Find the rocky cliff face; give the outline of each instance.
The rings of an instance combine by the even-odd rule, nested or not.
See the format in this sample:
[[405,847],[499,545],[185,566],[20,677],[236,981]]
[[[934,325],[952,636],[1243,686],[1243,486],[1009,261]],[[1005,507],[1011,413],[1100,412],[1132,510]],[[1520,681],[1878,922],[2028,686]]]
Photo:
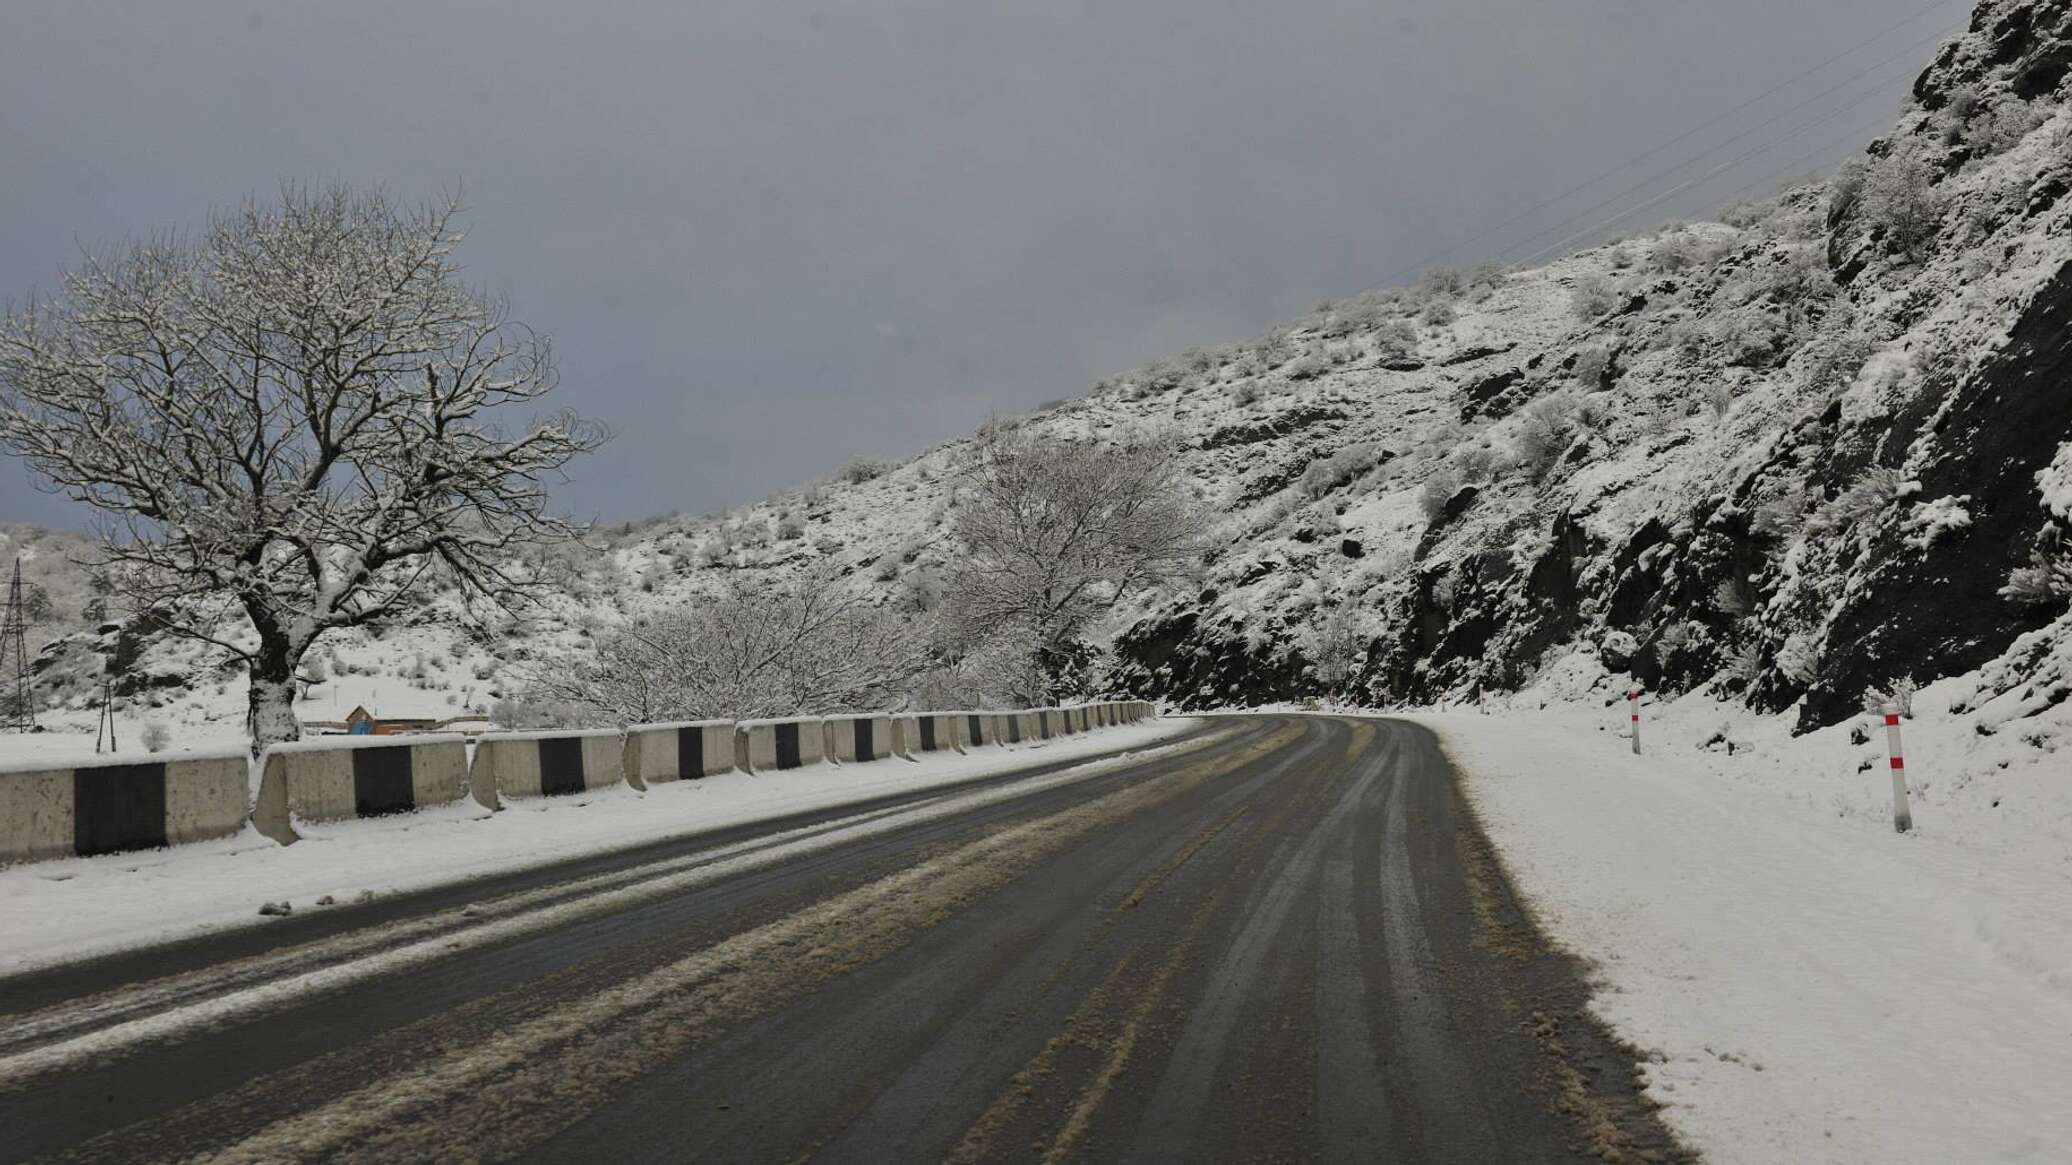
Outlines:
[[[1463,427],[1429,434],[1406,453],[1431,499],[1399,574],[1373,585],[1341,576],[1308,612],[1284,603],[1239,607],[1219,591],[1178,601],[1119,637],[1123,686],[1193,704],[1296,697],[1324,690],[1368,702],[1427,701],[1519,685],[1561,653],[1587,650],[1655,690],[1717,685],[1772,711],[1798,704],[1802,726],[1833,722],[1858,707],[1866,690],[1974,670],[2063,614],[2063,594],[2008,594],[2011,577],[2061,554],[2067,515],[2046,505],[2039,477],[2072,439],[2072,199],[2072,117],[2064,101],[2072,48],[2072,4],[1982,3],[1967,35],[1945,47],[1919,79],[1901,124],[1834,180],[1731,215],[1729,222],[1606,247],[1506,281],[1568,287],[1574,327],[1529,327],[1499,289],[1480,344],[1505,354],[1467,361],[1432,392]],[[1364,613],[1355,645],[1299,627],[1340,602]],[[1289,518],[1364,511],[1330,491]],[[1342,448],[1343,432],[1316,432],[1316,453]],[[1292,555],[1280,570],[1318,573],[1317,560]]]

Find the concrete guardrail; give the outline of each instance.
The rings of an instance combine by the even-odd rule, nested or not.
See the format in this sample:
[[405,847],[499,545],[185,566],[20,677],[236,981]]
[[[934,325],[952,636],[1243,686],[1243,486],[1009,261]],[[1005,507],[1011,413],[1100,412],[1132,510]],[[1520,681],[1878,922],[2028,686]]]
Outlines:
[[884,759],[892,755],[894,743],[891,717],[887,715],[828,716],[822,720],[823,734],[823,756],[837,763],[861,763]]
[[920,750],[920,716],[913,714],[897,714],[890,717],[892,744],[892,755],[913,761]]
[[294,821],[321,822],[387,815],[456,802],[469,792],[469,766],[466,738],[458,735],[404,735],[377,737],[332,736],[270,746],[261,759],[261,780],[251,819],[260,833],[286,846],[299,840]]
[[650,784],[699,778],[731,771],[735,768],[735,724],[727,719],[638,725],[629,728],[625,765],[629,784],[638,789],[646,789]]
[[742,772],[755,773],[793,769],[822,762],[825,743],[825,731],[819,718],[808,717],[741,721],[736,724],[735,745],[735,762]]
[[[982,718],[968,713],[949,712],[945,713],[925,713],[914,717],[916,724],[916,735],[911,741],[911,754],[941,751],[967,752],[969,748],[984,742]],[[978,731],[974,739],[973,723],[978,723]]]
[[495,809],[499,797],[527,797],[569,795],[601,789],[620,782],[624,778],[626,755],[625,735],[617,728],[593,730],[487,734],[479,738],[470,771],[470,789],[480,803]]
[[0,767],[0,863],[104,854],[163,847],[233,835],[242,830],[249,808],[250,758],[241,751],[140,761],[133,757],[16,763]]

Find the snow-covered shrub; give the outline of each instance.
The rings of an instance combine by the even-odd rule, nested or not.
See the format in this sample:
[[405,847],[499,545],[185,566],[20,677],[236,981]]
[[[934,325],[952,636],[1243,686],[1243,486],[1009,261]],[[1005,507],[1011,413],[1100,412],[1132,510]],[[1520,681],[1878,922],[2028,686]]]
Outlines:
[[1827,213],[1830,220],[1839,222],[1854,210],[1862,199],[1866,186],[1869,167],[1861,158],[1852,158],[1842,165],[1828,183]]
[[1667,653],[1682,649],[1691,642],[1694,634],[1693,625],[1687,622],[1676,622],[1663,628],[1656,641],[1660,648]]
[[2054,608],[2072,601],[2072,551],[2059,546],[2059,540],[2048,536],[2036,547],[2028,564],[2014,569],[1998,593],[2015,606],[2034,608]]
[[1347,447],[1330,456],[1313,460],[1305,469],[1298,482],[1303,494],[1312,499],[1318,499],[1363,474],[1375,464],[1376,450],[1370,445],[1356,445]]
[[1418,290],[1428,298],[1458,296],[1463,289],[1464,281],[1459,271],[1452,268],[1438,267],[1427,270],[1420,279]]
[[1964,141],[1977,158],[2001,153],[2020,143],[2027,135],[2050,118],[2051,110],[2041,103],[2031,103],[2009,93],[1991,104],[1971,120],[1964,133]]
[[1380,322],[1385,313],[1380,304],[1369,295],[1336,305],[1316,323],[1316,329],[1319,335],[1329,338],[1340,338],[1370,329]]
[[1578,321],[1589,322],[1596,320],[1618,304],[1618,296],[1615,288],[1604,278],[1592,275],[1579,278],[1571,288],[1569,302],[1571,313]]
[[1673,320],[1666,326],[1651,333],[1648,338],[1650,346],[1670,351],[1686,358],[1695,357],[1704,351],[1711,338],[1710,330],[1703,318],[1696,316],[1686,316]]
[[1777,214],[1781,204],[1777,198],[1737,201],[1720,212],[1720,221],[1738,229],[1747,230],[1763,224]]
[[1751,524],[1752,531],[1760,536],[1782,540],[1791,538],[1803,526],[1805,519],[1805,499],[1801,492],[1794,490],[1768,500],[1758,506]]
[[1808,302],[1834,298],[1838,291],[1821,249],[1811,246],[1790,248],[1782,261],[1753,266],[1732,281],[1726,293],[1734,302],[1741,303],[1766,300],[1788,307]]
[[923,615],[934,610],[942,603],[944,587],[940,574],[933,569],[922,569],[907,573],[902,579],[895,604],[898,609]]
[[156,754],[163,751],[170,741],[170,731],[164,723],[157,721],[150,721],[145,724],[141,733],[141,741],[147,752]]
[[1439,327],[1447,326],[1456,321],[1457,313],[1452,303],[1447,300],[1434,300],[1428,303],[1420,315],[1421,322],[1428,326]]
[[1655,272],[1674,274],[1710,268],[1725,254],[1728,245],[1724,242],[1679,230],[1666,232],[1655,240],[1649,250],[1649,265]]
[[842,480],[850,484],[860,484],[882,476],[893,468],[892,462],[866,457],[856,457],[845,465],[839,475]]
[[1376,329],[1374,340],[1376,352],[1384,359],[1397,358],[1408,358],[1414,356],[1417,348],[1417,333],[1415,327],[1406,320],[1395,318],[1385,322]]
[[1573,376],[1578,386],[1585,391],[1596,391],[1606,386],[1606,379],[1610,364],[1608,353],[1602,347],[1589,347],[1578,352],[1573,367]]
[[1754,606],[1747,582],[1740,578],[1724,579],[1714,587],[1711,597],[1712,608],[1721,613],[1736,618],[1749,614]]
[[1802,633],[1789,636],[1777,651],[1775,659],[1779,672],[1792,682],[1801,685],[1809,684],[1818,675],[1821,664],[1821,651],[1812,638]]
[[1894,705],[1899,715],[1910,720],[1913,716],[1912,699],[1916,690],[1915,681],[1909,676],[1900,676],[1883,689],[1874,686],[1866,687],[1862,697],[1862,707],[1867,714],[1880,715],[1886,704]]
[[778,521],[775,528],[775,537],[781,541],[799,540],[803,535],[803,526],[797,519],[787,516]]
[[1881,467],[1868,470],[1852,484],[1810,516],[1805,523],[1806,532],[1813,535],[1847,532],[1856,529],[1887,509],[1898,495],[1905,478],[1897,471]]
[[1970,527],[1972,521],[1968,506],[1971,500],[1970,494],[1942,497],[1914,507],[1908,514],[1903,526],[1907,543],[1915,549],[1924,551],[1938,541]]
[[1451,467],[1442,467],[1428,476],[1420,487],[1418,495],[1419,508],[1428,524],[1436,523],[1442,516],[1447,504],[1460,488],[1460,481]]
[[1584,398],[1574,401],[1574,420],[1577,427],[1587,432],[1599,430],[1611,421],[1612,413],[1596,398]]
[[1710,341],[1717,347],[1721,359],[1729,365],[1756,367],[1768,366],[1785,352],[1789,338],[1789,329],[1784,320],[1774,313],[1754,305],[1731,310],[1717,317],[1708,328]]
[[1751,640],[1732,649],[1725,656],[1720,674],[1722,680],[1742,685],[1750,684],[1760,673],[1764,658],[1760,643]]
[[1352,677],[1372,635],[1371,629],[1366,626],[1360,608],[1351,603],[1339,603],[1332,607],[1329,614],[1320,621],[1310,620],[1305,625],[1309,630],[1307,647],[1319,681],[1329,693],[1338,694]]
[[1432,599],[1441,610],[1452,612],[1459,594],[1460,578],[1456,572],[1449,570],[1435,580],[1432,590]]
[[1534,402],[1523,411],[1512,444],[1516,462],[1535,482],[1543,477],[1569,445],[1574,425],[1575,406],[1572,400],[1560,393]]
[[1935,169],[1925,161],[1909,153],[1897,153],[1872,164],[1865,177],[1861,207],[1869,226],[1882,232],[1886,249],[1904,258],[1918,258],[1928,249],[1939,229],[1943,206],[1942,194],[1934,188]]
[[1800,380],[1807,394],[1817,400],[1832,397],[1850,386],[1868,361],[1873,351],[1872,341],[1851,327],[1835,327],[1807,345],[1799,366]]
[[1500,461],[1498,454],[1487,446],[1475,445],[1461,451],[1454,457],[1454,465],[1458,470],[1461,480],[1466,483],[1480,483],[1494,476]]
[[1280,366],[1299,353],[1295,343],[1285,328],[1276,328],[1263,337],[1257,344],[1256,353],[1263,363],[1270,368]]

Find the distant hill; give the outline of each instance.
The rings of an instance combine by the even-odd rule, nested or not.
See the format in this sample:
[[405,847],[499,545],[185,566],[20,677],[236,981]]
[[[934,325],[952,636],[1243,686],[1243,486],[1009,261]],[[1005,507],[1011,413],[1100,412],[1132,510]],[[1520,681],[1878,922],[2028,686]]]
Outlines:
[[86,612],[92,598],[88,568],[81,563],[87,562],[94,542],[86,535],[20,523],[0,522],[0,586],[10,577],[16,560],[20,560],[26,590],[42,593],[37,614],[29,629],[32,637],[49,638],[80,629],[89,623]]

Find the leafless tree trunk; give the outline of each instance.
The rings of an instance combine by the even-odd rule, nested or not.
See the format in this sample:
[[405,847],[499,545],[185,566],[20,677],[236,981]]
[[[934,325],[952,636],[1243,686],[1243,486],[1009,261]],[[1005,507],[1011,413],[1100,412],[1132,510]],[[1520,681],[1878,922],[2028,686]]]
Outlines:
[[1204,517],[1181,483],[1177,440],[1169,433],[1146,434],[1113,442],[1017,432],[987,436],[975,451],[958,504],[956,528],[965,552],[949,573],[943,615],[962,643],[975,645],[1004,634],[1024,638],[1045,672],[1069,657],[1072,640],[1124,596],[1148,587],[1191,577],[1199,567]]
[[62,278],[61,293],[0,320],[0,447],[21,457],[55,489],[104,512],[103,555],[121,586],[175,631],[223,648],[248,664],[253,748],[299,736],[291,678],[304,653],[327,631],[392,616],[435,575],[452,581],[466,600],[508,605],[521,597],[509,568],[519,547],[574,532],[545,511],[547,481],[606,435],[569,412],[503,429],[511,411],[539,401],[557,382],[547,339],[508,319],[504,305],[463,284],[453,259],[455,200],[412,210],[380,192],[334,187],[284,189],[278,201],[215,215],[199,238],[163,237],[92,255]]

